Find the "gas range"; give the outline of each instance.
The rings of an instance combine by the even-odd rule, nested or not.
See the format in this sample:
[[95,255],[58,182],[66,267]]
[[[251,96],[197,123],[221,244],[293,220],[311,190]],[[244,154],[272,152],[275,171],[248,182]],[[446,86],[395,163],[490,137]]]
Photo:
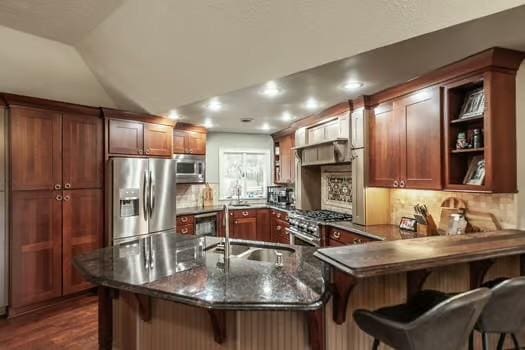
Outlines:
[[288,221],[290,226],[287,230],[290,235],[291,243],[294,244],[303,244],[314,246],[320,246],[320,224],[338,221],[352,221],[352,215],[325,210],[314,210],[310,211],[300,210],[296,210],[288,214]]

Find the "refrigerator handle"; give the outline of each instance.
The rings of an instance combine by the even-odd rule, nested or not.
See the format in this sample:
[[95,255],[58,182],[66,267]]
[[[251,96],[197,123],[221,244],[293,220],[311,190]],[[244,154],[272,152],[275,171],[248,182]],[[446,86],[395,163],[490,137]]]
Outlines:
[[152,217],[154,209],[155,209],[155,199],[156,201],[155,194],[155,185],[156,185],[152,175],[152,174],[151,170],[149,173],[150,175],[149,179],[150,179],[149,183],[149,187],[150,207],[150,217]]
[[149,195],[148,191],[149,191],[148,170],[144,171],[143,191],[143,200],[144,216],[147,221],[149,214]]

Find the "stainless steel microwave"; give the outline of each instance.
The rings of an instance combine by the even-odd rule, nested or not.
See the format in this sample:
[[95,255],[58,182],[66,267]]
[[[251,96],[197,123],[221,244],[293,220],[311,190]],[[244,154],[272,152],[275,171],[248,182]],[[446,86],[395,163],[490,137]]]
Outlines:
[[176,183],[205,183],[205,156],[201,155],[175,155],[174,158],[176,161]]

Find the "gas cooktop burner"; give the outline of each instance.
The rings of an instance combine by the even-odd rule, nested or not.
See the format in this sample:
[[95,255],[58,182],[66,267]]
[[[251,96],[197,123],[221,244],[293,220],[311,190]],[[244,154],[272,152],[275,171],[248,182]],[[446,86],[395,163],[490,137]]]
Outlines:
[[352,215],[349,214],[345,214],[327,210],[296,210],[294,213],[299,216],[304,217],[304,218],[321,222],[349,221],[353,220],[352,219]]

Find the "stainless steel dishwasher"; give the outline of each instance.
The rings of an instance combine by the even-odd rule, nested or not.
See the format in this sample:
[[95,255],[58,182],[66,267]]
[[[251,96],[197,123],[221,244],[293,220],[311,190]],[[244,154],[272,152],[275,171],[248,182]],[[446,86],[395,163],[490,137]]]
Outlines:
[[216,212],[209,213],[199,214],[194,216],[195,220],[195,235],[200,236],[217,236],[218,234],[217,229],[218,225],[217,224],[218,216]]

